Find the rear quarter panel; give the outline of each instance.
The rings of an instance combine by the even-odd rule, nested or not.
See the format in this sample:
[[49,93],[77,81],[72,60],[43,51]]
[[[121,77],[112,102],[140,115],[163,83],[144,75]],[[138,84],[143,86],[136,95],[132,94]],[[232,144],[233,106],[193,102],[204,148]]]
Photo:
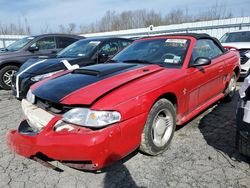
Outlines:
[[[240,57],[238,51],[228,51],[225,55],[225,71],[228,76],[227,79],[227,81],[229,81],[231,77],[232,73],[235,69],[239,69],[240,70]],[[239,77],[240,73],[240,71],[238,71],[238,73],[237,77]]]

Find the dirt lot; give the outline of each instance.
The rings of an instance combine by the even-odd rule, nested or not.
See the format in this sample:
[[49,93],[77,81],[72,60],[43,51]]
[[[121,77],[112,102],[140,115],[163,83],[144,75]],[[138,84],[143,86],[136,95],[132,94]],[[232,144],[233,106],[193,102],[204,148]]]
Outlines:
[[219,103],[214,105],[187,124],[177,130],[172,143],[170,149],[160,156],[154,157],[147,156],[142,154],[137,151],[131,154],[130,156],[99,173],[94,173],[78,171],[67,167],[57,162],[52,162],[64,171],[58,172],[47,168],[34,161],[18,156],[10,152],[6,144],[6,132],[18,126],[23,117],[20,108],[20,102],[11,97],[9,92],[0,90],[0,158],[0,187],[94,187],[105,187],[109,188],[116,187],[197,187],[250,187],[250,168],[249,163],[246,158],[240,156],[235,147],[235,112],[237,100],[237,95],[232,103]]

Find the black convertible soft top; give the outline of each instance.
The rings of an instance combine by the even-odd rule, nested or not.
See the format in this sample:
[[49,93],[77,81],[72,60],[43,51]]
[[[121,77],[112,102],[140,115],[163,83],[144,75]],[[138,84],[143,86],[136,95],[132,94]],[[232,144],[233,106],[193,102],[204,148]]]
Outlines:
[[213,37],[212,37],[209,35],[205,33],[173,33],[175,34],[171,34],[161,35],[154,36],[142,37],[145,38],[157,37],[160,36],[158,37],[163,36],[189,36],[193,37],[198,40],[201,39],[209,39],[213,40],[216,45],[224,52],[226,52],[226,51],[217,38]]

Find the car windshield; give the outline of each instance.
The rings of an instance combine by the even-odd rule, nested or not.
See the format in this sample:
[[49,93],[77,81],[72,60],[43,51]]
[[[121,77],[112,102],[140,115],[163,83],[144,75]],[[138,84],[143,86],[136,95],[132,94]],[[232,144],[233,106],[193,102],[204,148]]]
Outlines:
[[80,57],[88,57],[101,42],[102,41],[90,40],[80,40],[70,45],[61,51],[57,54],[57,57],[71,57],[75,58]]
[[113,58],[112,57],[112,61],[120,62],[133,63],[156,64],[167,66],[180,67],[183,63],[187,49],[188,49],[189,40],[187,39],[171,38],[161,38],[157,39],[148,39],[136,41],[129,46],[124,50],[119,53]]
[[221,43],[239,42],[250,42],[250,31],[243,31],[245,32],[240,32],[228,33],[224,34],[220,40]]
[[35,38],[33,37],[26,37],[24,38],[23,38],[11,44],[6,48],[8,52],[9,51],[16,51],[22,48],[27,44]]

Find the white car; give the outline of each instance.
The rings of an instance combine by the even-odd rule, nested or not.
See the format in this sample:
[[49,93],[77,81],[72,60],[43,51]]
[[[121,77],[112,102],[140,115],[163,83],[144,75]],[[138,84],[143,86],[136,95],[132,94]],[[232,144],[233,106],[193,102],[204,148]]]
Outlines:
[[241,77],[245,77],[249,75],[250,73],[250,30],[238,30],[240,31],[235,31],[226,33],[221,37],[220,41],[224,47],[228,47],[228,48],[232,47],[235,48],[239,51],[241,59],[241,70],[240,75]]

